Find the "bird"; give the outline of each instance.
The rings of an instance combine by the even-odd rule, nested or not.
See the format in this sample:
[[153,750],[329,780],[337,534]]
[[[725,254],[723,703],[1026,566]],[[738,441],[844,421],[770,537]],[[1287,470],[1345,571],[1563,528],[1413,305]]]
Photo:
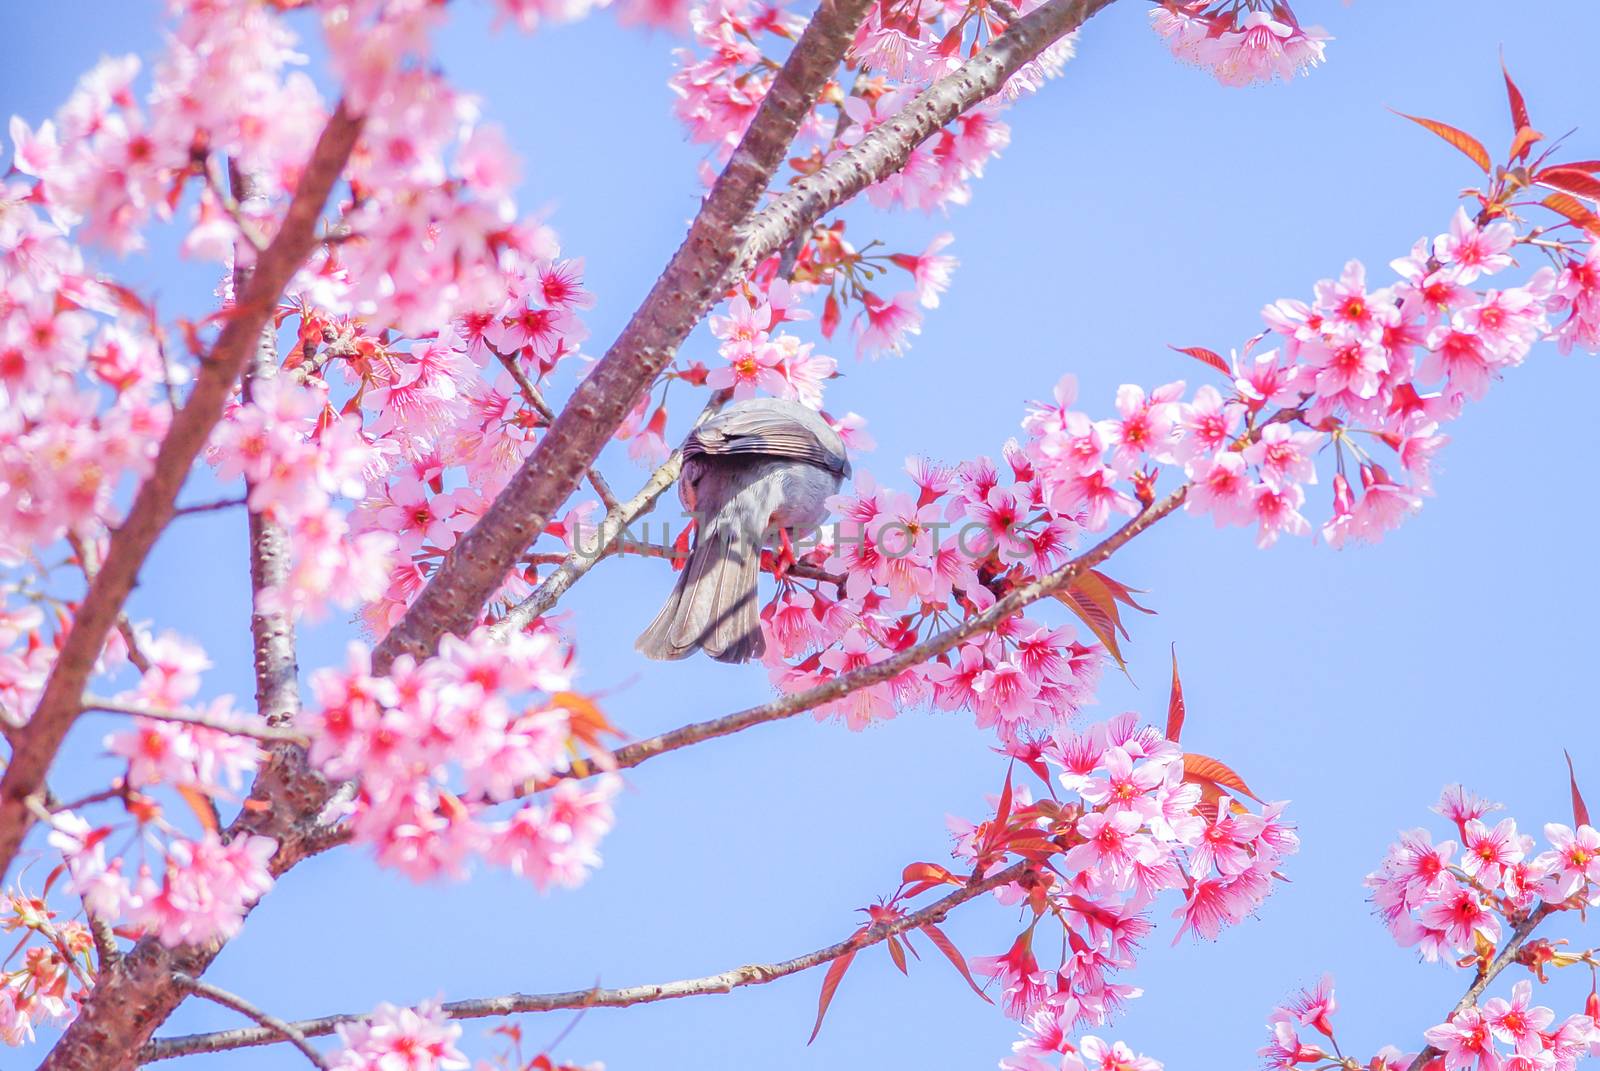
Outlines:
[[754,398],[732,403],[699,424],[684,440],[679,496],[687,512],[696,519],[696,540],[675,586],[653,621],[639,636],[634,647],[647,657],[659,660],[683,659],[700,650],[721,663],[744,663],[765,652],[757,604],[757,580],[763,546],[772,530],[807,532],[821,525],[828,515],[827,498],[837,493],[852,471],[843,439],[818,412],[791,400]]

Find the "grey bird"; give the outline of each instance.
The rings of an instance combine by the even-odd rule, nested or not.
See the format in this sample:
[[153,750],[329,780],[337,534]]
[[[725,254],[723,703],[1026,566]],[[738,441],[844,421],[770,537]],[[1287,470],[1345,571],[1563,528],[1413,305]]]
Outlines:
[[766,650],[758,613],[757,582],[762,548],[769,534],[778,529],[806,532],[819,526],[827,517],[826,499],[837,492],[851,470],[843,440],[817,412],[792,401],[758,398],[733,403],[700,424],[684,441],[679,496],[686,510],[697,519],[695,544],[670,596],[634,646],[652,659],[682,659],[701,649],[718,662],[741,663],[760,656]]

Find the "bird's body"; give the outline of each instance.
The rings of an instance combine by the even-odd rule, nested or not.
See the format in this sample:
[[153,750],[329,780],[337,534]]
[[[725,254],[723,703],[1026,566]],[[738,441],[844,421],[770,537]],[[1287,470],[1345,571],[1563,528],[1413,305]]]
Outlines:
[[697,524],[696,543],[673,590],[652,624],[638,638],[635,647],[652,659],[681,659],[700,649],[721,662],[745,662],[762,654],[765,647],[758,614],[757,583],[762,546],[777,528],[806,532],[827,519],[827,498],[836,493],[850,470],[843,441],[819,414],[795,402],[762,398],[733,403],[691,431],[683,447],[684,464],[679,486],[680,499]]

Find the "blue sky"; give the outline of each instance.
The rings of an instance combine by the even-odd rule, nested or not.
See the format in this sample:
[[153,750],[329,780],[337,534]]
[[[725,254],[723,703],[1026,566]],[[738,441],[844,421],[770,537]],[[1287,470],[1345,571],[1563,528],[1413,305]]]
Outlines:
[[[1339,982],[1346,1050],[1367,1053],[1389,1040],[1414,1049],[1467,982],[1392,945],[1360,888],[1396,830],[1422,823],[1442,783],[1457,780],[1503,802],[1526,828],[1568,818],[1563,745],[1600,801],[1600,734],[1594,730],[1594,504],[1587,480],[1596,362],[1542,348],[1453,429],[1434,501],[1382,546],[1338,552],[1302,541],[1259,552],[1248,534],[1176,517],[1139,540],[1108,567],[1161,613],[1134,623],[1130,681],[1108,675],[1095,718],[1132,708],[1159,718],[1166,699],[1168,644],[1177,644],[1190,704],[1186,744],[1230,762],[1267,798],[1291,798],[1304,847],[1259,917],[1205,945],[1156,934],[1134,979],[1148,991],[1109,1033],[1179,1069],[1252,1065],[1267,1010],[1291,988],[1331,970]],[[1338,3],[1304,0],[1298,13],[1332,32],[1328,66],[1289,86],[1230,91],[1172,61],[1130,1],[1091,23],[1065,76],[1012,112],[1013,143],[949,220],[856,213],[851,229],[911,250],[948,226],[963,265],[905,359],[859,365],[846,354],[828,404],[866,414],[880,448],[857,463],[888,478],[913,451],[951,460],[998,451],[1031,399],[1072,370],[1088,407],[1108,411],[1119,382],[1154,384],[1202,372],[1164,344],[1232,346],[1256,331],[1264,301],[1306,294],[1355,256],[1374,270],[1446,224],[1472,165],[1385,107],[1441,118],[1500,143],[1508,131],[1498,52],[1501,47],[1545,132],[1577,128],[1575,155],[1600,156],[1600,112],[1577,38],[1598,28],[1592,2],[1555,0],[1515,8],[1485,0]],[[860,734],[798,718],[652,763],[630,776],[602,870],[581,891],[541,896],[512,876],[488,870],[468,884],[415,886],[345,850],[298,868],[257,911],[210,977],[287,1019],[414,1000],[668,980],[806,952],[851,932],[856,908],[892,891],[904,863],[946,859],[945,814],[977,814],[1003,771],[967,717],[913,712]],[[618,31],[608,16],[534,35],[490,34],[487,4],[465,0],[439,43],[442,66],[479,94],[524,157],[523,206],[546,209],[569,254],[588,257],[593,345],[603,350],[665,262],[696,205],[698,155],[669,113],[670,37]],[[588,1015],[558,1054],[633,1067],[989,1067],[1009,1050],[1015,1028],[931,958],[902,979],[883,954],[864,954],[849,973],[817,1043],[805,1047],[821,973],[715,997]],[[604,692],[612,720],[638,736],[735,709],[769,695],[760,667],[641,663],[630,644],[672,582],[660,561],[608,561],[567,598],[587,688]],[[135,614],[202,635],[217,663],[207,688],[250,694],[242,517],[185,519],[159,546],[134,600]],[[157,47],[153,3],[9,4],[6,36],[18,42],[0,76],[0,112],[45,117],[99,54]],[[126,266],[176,309],[204,302],[215,280],[159,250]],[[1011,911],[979,903],[951,918],[946,930],[970,956],[1003,951],[1018,930]],[[302,667],[336,662],[350,629],[337,623],[305,631]],[[292,1068],[300,1057],[281,1048],[192,1061],[199,1068]],[[104,721],[79,732],[67,776],[104,776],[93,758]],[[186,1006],[168,1030],[218,1029],[237,1020],[219,1007]],[[1588,983],[1575,976],[1541,999],[1567,1013]],[[622,487],[643,479],[618,450],[606,468]],[[556,1035],[565,1016],[526,1019],[530,1041]],[[466,1043],[487,1053],[486,1024],[472,1023]],[[715,355],[700,333],[689,354]]]

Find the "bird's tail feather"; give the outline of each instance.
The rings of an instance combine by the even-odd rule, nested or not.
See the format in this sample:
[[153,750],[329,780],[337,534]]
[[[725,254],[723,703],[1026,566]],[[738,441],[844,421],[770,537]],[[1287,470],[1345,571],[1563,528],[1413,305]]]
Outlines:
[[634,644],[639,651],[651,659],[683,659],[699,648],[718,661],[739,663],[761,656],[766,649],[759,619],[757,583],[761,553],[761,523],[771,512],[763,486],[746,486],[719,512],[699,537],[672,591],[654,620]]

